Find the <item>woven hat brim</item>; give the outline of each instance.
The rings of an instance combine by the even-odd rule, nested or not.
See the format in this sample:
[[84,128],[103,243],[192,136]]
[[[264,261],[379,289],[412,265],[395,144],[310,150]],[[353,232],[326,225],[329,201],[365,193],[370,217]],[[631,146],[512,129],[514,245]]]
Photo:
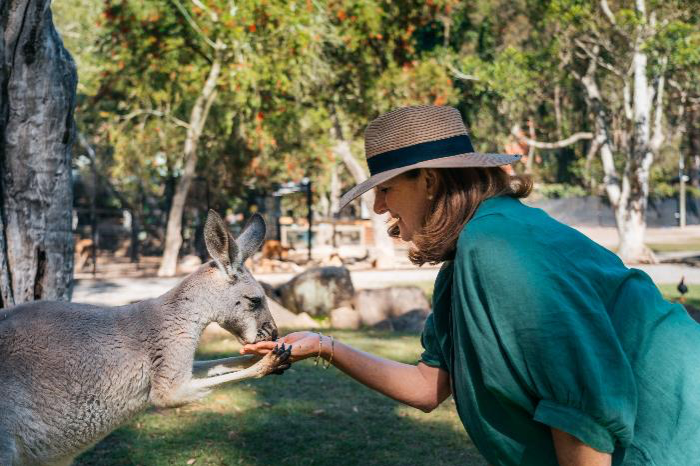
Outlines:
[[482,153],[466,153],[424,161],[411,165],[385,171],[371,177],[354,187],[342,196],[339,203],[341,210],[350,202],[376,186],[394,177],[411,170],[419,168],[450,168],[473,167],[489,167],[506,165],[511,164],[519,160],[521,156],[517,155]]

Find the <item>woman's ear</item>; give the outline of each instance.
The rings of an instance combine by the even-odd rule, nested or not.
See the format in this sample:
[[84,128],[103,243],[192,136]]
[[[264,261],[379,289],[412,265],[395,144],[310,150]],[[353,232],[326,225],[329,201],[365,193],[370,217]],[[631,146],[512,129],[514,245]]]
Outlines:
[[431,200],[435,197],[437,191],[438,178],[437,171],[434,169],[426,168],[422,169],[426,191],[427,198]]

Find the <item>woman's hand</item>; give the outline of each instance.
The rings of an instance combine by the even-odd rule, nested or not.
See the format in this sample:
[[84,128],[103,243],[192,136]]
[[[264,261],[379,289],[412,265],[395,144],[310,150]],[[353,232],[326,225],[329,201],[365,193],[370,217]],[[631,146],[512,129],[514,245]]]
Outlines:
[[292,333],[276,340],[246,345],[240,350],[241,354],[251,354],[263,356],[270,352],[276,345],[291,345],[291,363],[319,355],[319,343],[321,347],[321,357],[329,361],[337,368],[362,383],[392,398],[427,412],[435,408],[451,394],[449,373],[444,370],[421,363],[417,366],[397,362],[378,357],[353,348],[336,340],[333,345],[330,337],[311,332],[306,331]]
[[292,351],[290,359],[292,363],[311,357],[316,357],[319,353],[319,342],[322,338],[321,346],[322,352],[322,356],[330,352],[330,341],[326,338],[317,333],[304,331],[292,333],[280,338],[276,341],[267,341],[250,344],[243,346],[240,351],[241,354],[251,354],[263,356],[270,352],[275,346],[283,344],[291,346]]

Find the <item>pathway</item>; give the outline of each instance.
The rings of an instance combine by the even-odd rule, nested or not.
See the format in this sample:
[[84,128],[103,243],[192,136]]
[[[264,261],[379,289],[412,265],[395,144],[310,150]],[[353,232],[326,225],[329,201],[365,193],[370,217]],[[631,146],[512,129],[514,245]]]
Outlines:
[[[111,306],[127,304],[132,302],[159,296],[176,285],[183,277],[167,278],[117,278],[105,280],[78,280],[73,292],[73,301],[77,302]],[[356,289],[374,288],[425,281],[434,281],[439,268],[435,267],[423,267],[410,269],[392,270],[374,270],[352,271],[351,276]],[[700,268],[676,264],[657,264],[636,267],[649,274],[656,283],[676,283],[685,275],[687,285],[700,285]],[[293,274],[289,273],[281,274],[257,274],[256,279],[275,285],[281,284],[292,278]]]

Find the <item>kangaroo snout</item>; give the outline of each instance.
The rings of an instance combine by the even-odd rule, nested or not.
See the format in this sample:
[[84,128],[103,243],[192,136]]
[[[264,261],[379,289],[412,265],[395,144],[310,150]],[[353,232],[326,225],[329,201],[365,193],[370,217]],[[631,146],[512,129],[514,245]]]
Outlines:
[[275,341],[278,337],[278,329],[273,321],[269,321],[263,323],[258,330],[254,343],[262,341]]

